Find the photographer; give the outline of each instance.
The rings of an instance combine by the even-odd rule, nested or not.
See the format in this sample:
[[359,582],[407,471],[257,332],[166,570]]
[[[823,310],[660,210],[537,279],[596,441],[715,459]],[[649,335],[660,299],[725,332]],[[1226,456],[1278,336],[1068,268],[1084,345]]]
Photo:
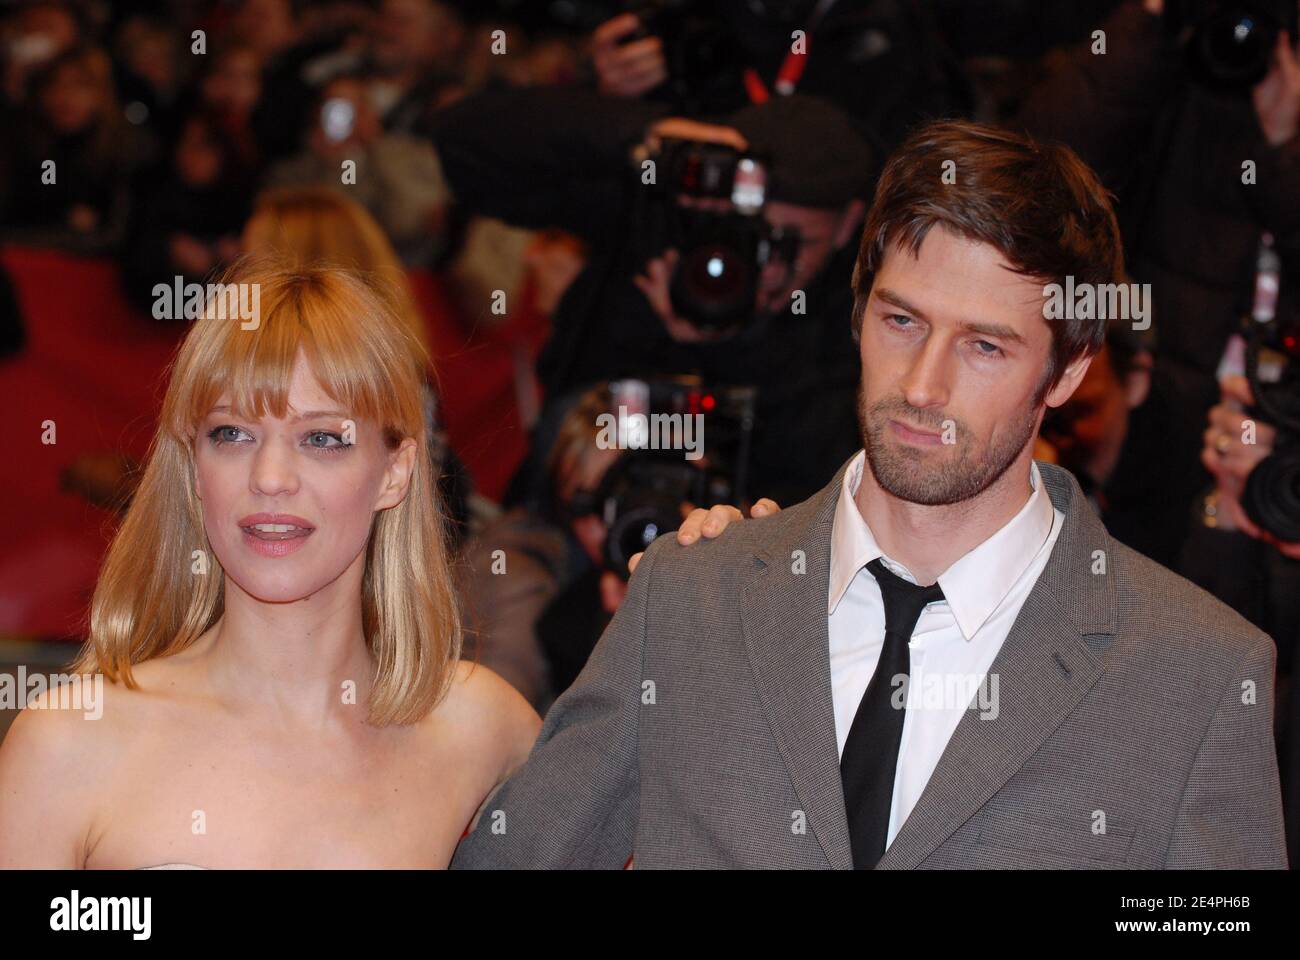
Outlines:
[[[1258,508],[1246,509],[1242,500],[1259,499],[1258,488],[1248,489],[1266,476],[1259,465],[1279,455],[1277,428],[1251,416],[1257,401],[1246,376],[1228,375],[1220,381],[1221,399],[1210,411],[1200,459],[1214,478],[1214,487],[1198,506],[1199,522],[1193,523],[1178,569],[1193,582],[1211,592],[1270,633],[1278,642],[1279,695],[1276,723],[1289,856],[1300,857],[1300,703],[1295,680],[1296,646],[1300,639],[1300,541],[1282,539],[1256,521],[1260,516]],[[1297,521],[1293,489],[1290,499],[1292,524]]]
[[[564,414],[555,440],[545,459],[545,499],[533,510],[516,507],[496,517],[470,541],[465,554],[464,584],[471,641],[478,659],[504,677],[541,713],[573,682],[628,590],[629,566],[635,568],[635,556],[627,553],[647,546],[637,534],[651,534],[677,527],[679,543],[716,535],[727,522],[739,516],[733,507],[717,504],[707,511],[679,498],[654,497],[656,509],[646,510],[649,498],[642,496],[636,504],[615,502],[628,493],[626,482],[639,455],[602,445],[598,424],[601,416],[615,410],[617,399],[609,384],[601,383],[584,392]],[[772,501],[758,500],[751,513],[755,518],[778,510]],[[613,532],[607,523],[616,514]],[[650,529],[651,516],[659,525]]]
[[[711,385],[750,385],[758,390],[749,490],[792,502],[816,489],[820,478],[853,449],[857,374],[849,328],[851,266],[874,156],[837,109],[811,98],[789,97],[746,108],[716,124],[667,117],[661,105],[607,98],[581,90],[530,89],[481,93],[441,111],[431,132],[457,202],[469,210],[532,228],[559,226],[585,239],[592,253],[586,266],[558,304],[538,368],[546,405],[533,445],[533,464],[540,462],[565,399],[602,380],[695,373]],[[751,279],[752,306],[723,323],[715,316],[683,317],[669,274],[682,259],[708,249],[699,232],[710,215],[729,248],[743,249],[748,230],[782,237],[784,251],[760,267],[752,253],[724,260]],[[672,162],[653,152],[670,140],[687,141],[689,151],[723,145],[770,158],[767,196],[760,215],[736,227],[739,214],[717,198],[688,197],[670,188]],[[630,160],[636,146],[646,146],[652,166]],[[693,279],[707,289],[708,277],[677,270],[677,280]],[[541,472],[526,464],[521,483]],[[705,272],[725,261],[705,257]]]
[[795,92],[828,100],[847,114],[861,134],[884,152],[893,147],[918,119],[966,111],[969,95],[966,84],[941,41],[929,0],[643,0],[618,5],[624,8],[595,27],[590,36],[591,63],[598,91],[611,96],[652,99],[689,114],[724,113]]
[[1294,49],[1296,0],[1129,0],[1101,25],[1106,52],[1098,51],[1096,36],[1074,51],[1027,100],[1018,122],[1039,138],[1059,139],[1077,150],[1117,195],[1128,268],[1138,282],[1151,284],[1155,316],[1162,318],[1157,366],[1174,380],[1184,428],[1199,434],[1218,395],[1217,368],[1228,340],[1248,304],[1263,234],[1272,232],[1281,261],[1281,316],[1294,312],[1300,277],[1300,69]]

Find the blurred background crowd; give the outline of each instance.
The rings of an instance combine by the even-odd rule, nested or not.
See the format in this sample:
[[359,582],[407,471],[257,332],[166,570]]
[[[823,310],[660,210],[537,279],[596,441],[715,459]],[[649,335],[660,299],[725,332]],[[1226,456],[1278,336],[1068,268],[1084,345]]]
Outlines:
[[[1300,818],[1300,698],[1291,694],[1300,619],[1300,82],[1294,0],[435,0],[86,2],[0,4],[0,387],[20,441],[8,460],[0,572],[0,664],[68,662],[113,520],[126,506],[154,424],[166,365],[187,321],[157,316],[154,285],[210,280],[239,254],[274,249],[384,277],[431,358],[428,428],[478,654],[543,711],[576,675],[626,589],[628,556],[674,525],[688,505],[806,499],[861,445],[854,414],[858,361],[849,326],[851,272],[875,177],[892,147],[923,119],[957,115],[1014,127],[1073,146],[1115,192],[1130,281],[1151,286],[1150,325],[1118,319],[1074,398],[1045,421],[1037,456],[1071,469],[1114,536],[1220,596],[1278,642],[1278,738],[1290,824]],[[599,415],[620,410],[703,415],[707,436],[701,460],[598,443]],[[58,443],[34,440],[51,421]],[[1258,425],[1243,443],[1242,417]]]

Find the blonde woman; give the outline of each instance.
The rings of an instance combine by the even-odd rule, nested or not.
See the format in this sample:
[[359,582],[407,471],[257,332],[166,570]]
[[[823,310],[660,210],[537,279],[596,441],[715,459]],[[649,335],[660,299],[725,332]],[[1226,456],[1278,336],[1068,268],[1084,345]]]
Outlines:
[[[261,192],[243,232],[241,246],[246,253],[277,256],[308,264],[331,264],[359,272],[389,301],[389,305],[426,354],[431,355],[428,332],[406,272],[383,229],[360,203],[327,186],[276,187]],[[451,449],[439,410],[438,393],[431,372],[422,391],[433,469],[445,507],[454,551],[463,545],[470,523],[471,504],[474,500],[467,471]]]
[[[406,273],[381,228],[361,205],[327,186],[267,189],[257,197],[252,215],[244,227],[240,244],[244,252],[259,256],[275,256],[290,264],[331,265],[354,271],[368,280],[426,357],[430,354],[429,336]],[[465,539],[473,496],[467,472],[450,447],[440,415],[431,366],[421,390],[433,474],[443,499],[453,548],[458,550]],[[65,483],[96,504],[119,510],[129,502],[139,467],[122,453],[82,455],[65,474]]]
[[257,326],[209,312],[193,324],[174,361],[158,429],[138,490],[109,551],[91,606],[89,638],[74,669],[107,677],[100,719],[38,703],[21,713],[0,750],[0,867],[444,867],[480,803],[527,756],[540,719],[517,692],[488,669],[459,662],[460,627],[427,452],[422,398],[423,349],[387,299],[344,270],[263,261],[238,263],[224,280],[258,292]]

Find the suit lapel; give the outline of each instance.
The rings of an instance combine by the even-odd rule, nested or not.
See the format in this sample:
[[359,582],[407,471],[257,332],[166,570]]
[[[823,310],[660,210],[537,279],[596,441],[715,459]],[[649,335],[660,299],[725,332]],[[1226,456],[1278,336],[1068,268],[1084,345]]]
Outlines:
[[[785,517],[772,540],[755,557],[755,573],[745,588],[742,615],[744,637],[762,705],[804,811],[808,825],[832,867],[846,869],[853,865],[839,767],[830,673],[827,611],[830,559],[830,533],[840,485],[847,463],[823,491],[789,514],[801,513],[800,519]],[[807,565],[805,572],[794,572],[795,551],[801,551]]]
[[1065,514],[1063,527],[1051,555],[988,672],[999,677],[996,718],[969,709],[959,723],[919,800],[880,862],[877,869],[916,867],[977,812],[1015,773],[1089,691],[1104,670],[1096,654],[1114,633],[1113,544],[1073,477],[1061,467],[1040,463],[1039,468],[1054,506]]

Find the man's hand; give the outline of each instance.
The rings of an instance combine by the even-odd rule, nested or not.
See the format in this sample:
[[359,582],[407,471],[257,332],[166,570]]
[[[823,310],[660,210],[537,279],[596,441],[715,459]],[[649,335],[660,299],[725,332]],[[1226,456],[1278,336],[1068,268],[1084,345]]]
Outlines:
[[1226,515],[1226,528],[1240,530],[1253,538],[1267,542],[1291,559],[1300,559],[1300,543],[1291,543],[1280,540],[1251,521],[1240,502],[1248,476],[1260,462],[1272,453],[1276,437],[1275,427],[1258,420],[1254,421],[1254,443],[1242,443],[1244,410],[1255,402],[1247,378],[1243,376],[1228,376],[1220,380],[1221,402],[1209,410],[1209,424],[1203,434],[1202,463],[1215,479],[1220,510]]
[[597,27],[592,36],[592,57],[598,80],[598,88],[602,94],[631,98],[639,96],[662,84],[668,76],[662,42],[658,36],[650,36],[624,44],[619,42],[640,27],[640,20],[632,13],[622,13]]
[[748,150],[748,142],[738,130],[724,125],[707,123],[683,117],[668,117],[657,121],[650,126],[646,133],[645,144],[653,152],[658,152],[662,139],[678,139],[714,143],[732,147],[737,150],[743,152]]
[[728,334],[723,331],[706,331],[698,328],[675,313],[672,306],[670,289],[672,276],[679,260],[679,252],[670,248],[661,256],[650,260],[646,265],[644,273],[633,277],[633,282],[644,295],[652,310],[659,319],[673,340],[683,343],[698,343],[714,341],[725,338]]
[[1281,146],[1296,136],[1300,123],[1300,62],[1292,45],[1292,39],[1286,31],[1281,31],[1277,40],[1272,67],[1267,75],[1253,89],[1252,98],[1258,122],[1267,142],[1274,147]]
[[1202,463],[1214,477],[1221,494],[1236,500],[1240,499],[1248,476],[1259,463],[1272,453],[1277,431],[1271,426],[1258,420],[1254,421],[1254,443],[1242,443],[1245,421],[1244,410],[1255,402],[1247,378],[1243,376],[1228,376],[1220,381],[1221,401],[1209,410],[1208,425],[1203,434]]
[[[744,519],[744,515],[737,507],[729,505],[718,505],[709,509],[684,507],[685,513],[682,525],[676,532],[679,544],[689,545],[699,539],[701,535],[709,539],[717,537],[730,523]],[[773,515],[780,512],[781,508],[774,500],[763,498],[756,502],[751,509],[751,517],[757,518]],[[643,553],[638,553],[629,558],[629,570],[634,571]]]

